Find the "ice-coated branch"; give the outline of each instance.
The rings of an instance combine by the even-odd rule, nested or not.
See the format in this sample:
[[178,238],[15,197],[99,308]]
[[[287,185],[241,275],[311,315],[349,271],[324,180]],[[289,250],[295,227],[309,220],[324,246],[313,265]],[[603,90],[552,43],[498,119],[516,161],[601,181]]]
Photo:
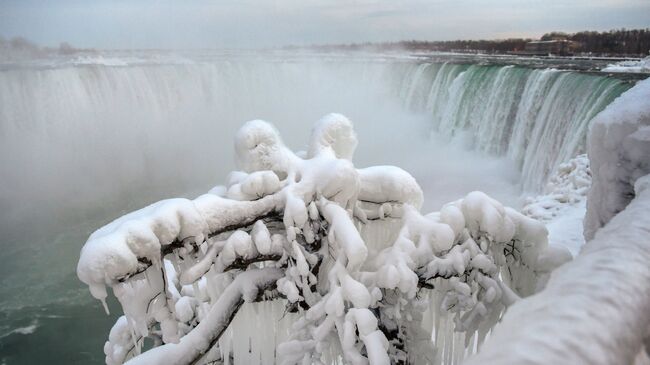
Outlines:
[[189,333],[180,339],[179,343],[172,343],[154,348],[127,362],[128,365],[151,364],[170,364],[178,365],[195,363],[215,345],[220,337],[226,329],[243,303],[254,301],[266,291],[273,289],[277,280],[283,275],[282,270],[271,268],[266,269],[250,270],[237,276],[213,305],[206,317]]
[[[342,362],[351,364],[440,363],[442,356],[451,359],[450,348],[470,348],[469,338],[481,340],[500,316],[505,306],[537,289],[559,261],[549,259],[545,227],[477,191],[445,206],[440,212],[423,215],[419,210],[423,200],[421,189],[413,177],[398,167],[380,166],[356,169],[351,161],[357,141],[352,124],[346,117],[334,113],[320,120],[313,129],[306,157],[301,159],[284,145],[277,130],[271,124],[258,120],[246,123],[236,135],[235,148],[240,171],[231,173],[226,186],[193,200],[179,199],[163,201],[121,218],[93,233],[82,250],[77,272],[96,298],[103,300],[107,295],[105,285],[111,286],[125,313],[112,330],[105,348],[107,364],[178,363],[204,363],[230,356],[228,344],[218,341],[246,301],[281,299],[286,311],[296,315],[289,337],[270,356],[284,364]],[[140,354],[144,338],[154,339],[155,347]],[[435,315],[436,326],[423,326],[425,316]],[[452,346],[454,332],[464,334],[464,339]],[[437,339],[435,344],[430,342],[433,332]]]
[[266,217],[279,208],[282,198],[274,194],[255,201],[236,201],[222,198],[215,195],[207,194],[192,201],[185,199],[174,199],[162,201],[127,215],[93,233],[82,249],[77,271],[79,278],[89,286],[93,296],[103,300],[106,296],[105,286],[145,271],[153,263],[160,263],[167,254],[190,244],[199,244],[209,237],[250,225],[259,219]]

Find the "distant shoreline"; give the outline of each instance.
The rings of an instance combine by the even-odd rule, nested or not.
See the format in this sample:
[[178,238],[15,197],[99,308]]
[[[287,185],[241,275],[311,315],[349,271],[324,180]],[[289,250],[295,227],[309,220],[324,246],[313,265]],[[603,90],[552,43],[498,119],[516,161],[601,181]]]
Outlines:
[[290,45],[282,48],[286,50],[297,49],[306,49],[322,51],[384,51],[398,50],[416,52],[442,52],[465,53],[469,54],[480,53],[495,55],[529,55],[542,56],[548,54],[589,58],[618,58],[622,60],[647,57],[650,53],[650,28],[644,29],[629,29],[612,30],[604,32],[584,31],[575,33],[551,32],[543,35],[540,39],[522,38],[514,38],[495,40],[459,40],[443,41],[407,40],[392,42],[372,42],[341,44],[331,44],[300,46]]

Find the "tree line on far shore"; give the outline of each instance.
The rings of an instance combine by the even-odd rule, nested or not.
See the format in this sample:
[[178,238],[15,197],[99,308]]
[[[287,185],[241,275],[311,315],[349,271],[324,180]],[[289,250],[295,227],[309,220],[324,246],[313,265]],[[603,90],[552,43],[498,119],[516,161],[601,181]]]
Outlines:
[[546,41],[546,40],[565,39],[578,43],[579,49],[583,52],[589,52],[601,54],[647,55],[650,51],[650,28],[644,29],[627,29],[613,30],[605,32],[587,31],[583,31],[571,34],[560,32],[553,32],[542,35],[541,40]]
[[[539,40],[543,41],[558,40],[564,40],[574,42],[573,50],[575,54],[587,54],[599,56],[647,56],[650,52],[650,28],[640,29],[622,29],[601,32],[595,31],[583,31],[575,33],[555,32],[545,33]],[[421,51],[464,52],[476,52],[500,54],[520,52],[524,50],[527,43],[538,40],[527,38],[512,38],[499,40],[469,40],[431,41],[409,40],[405,41],[373,43],[369,42],[362,43],[319,45],[307,47],[323,51],[358,50],[381,51],[404,50],[417,52]],[[287,48],[305,48],[296,46],[288,46]]]
[[[513,38],[497,40],[467,40],[433,41],[409,40],[393,42],[370,42],[343,44],[334,44],[303,46],[285,46],[284,49],[292,49],[307,48],[326,52],[347,51],[397,51],[428,52],[432,51],[449,52],[502,54],[515,53],[524,51],[528,42],[539,41],[565,40],[571,42],[571,53],[578,55],[644,57],[650,55],[650,28],[640,29],[626,29],[621,29],[601,32],[595,31],[582,31],[574,33],[568,33],[555,31],[544,34],[540,39],[522,38]],[[66,54],[95,51],[91,49],[78,49],[65,42],[61,43],[58,48],[41,47],[22,37],[16,37],[9,39],[3,38],[0,34],[0,60],[5,60],[38,57],[53,53]]]

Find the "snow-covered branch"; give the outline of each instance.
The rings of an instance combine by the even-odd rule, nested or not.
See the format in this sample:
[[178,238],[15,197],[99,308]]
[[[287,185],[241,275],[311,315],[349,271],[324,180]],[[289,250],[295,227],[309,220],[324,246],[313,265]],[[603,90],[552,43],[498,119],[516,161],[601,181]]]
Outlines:
[[[286,148],[274,126],[259,120],[246,123],[236,135],[235,147],[240,170],[231,174],[227,184],[193,200],[177,199],[163,201],[122,217],[92,234],[82,250],[77,270],[79,278],[89,286],[93,296],[104,301],[108,284],[122,305],[124,316],[115,324],[104,350],[108,364],[129,363],[205,363],[227,360],[229,349],[221,346],[219,339],[245,301],[282,300],[288,312],[297,312],[289,339],[277,347],[278,360],[284,364],[342,361],[352,364],[387,364],[392,362],[439,363],[441,358],[460,360],[466,348],[473,348],[472,341],[480,341],[502,314],[504,307],[542,287],[550,271],[561,262],[554,251],[548,249],[545,226],[476,191],[443,207],[440,212],[424,215],[419,212],[423,199],[419,185],[408,172],[390,165],[356,169],[351,161],[357,141],[351,122],[342,115],[330,114],[315,125],[305,157],[300,157]],[[141,353],[145,337],[154,341],[154,348]],[[461,333],[464,339],[452,346],[454,336],[445,333]],[[435,326],[424,321],[423,317],[435,316]],[[430,342],[433,333],[437,343]]]
[[126,363],[132,365],[145,364],[189,364],[197,363],[217,342],[219,338],[227,328],[239,309],[244,303],[262,299],[265,291],[273,288],[276,282],[283,274],[281,270],[272,268],[249,270],[239,275],[223,292],[212,306],[205,318],[190,332],[180,339],[179,343],[169,343],[146,352]]

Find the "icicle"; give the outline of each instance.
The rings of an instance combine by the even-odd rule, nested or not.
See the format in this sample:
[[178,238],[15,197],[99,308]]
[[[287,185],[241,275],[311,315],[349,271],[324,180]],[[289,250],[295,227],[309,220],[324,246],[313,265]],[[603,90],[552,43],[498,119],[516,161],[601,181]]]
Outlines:
[[444,338],[445,336],[444,355],[444,365],[451,365],[451,359],[453,344],[453,338],[454,332],[452,318],[450,315],[447,315],[445,321],[446,321]]
[[101,298],[100,300],[105,311],[106,315],[110,315],[110,312],[105,298]]
[[454,339],[455,347],[454,345],[454,350],[453,363],[456,364],[460,364],[463,359],[463,356],[465,348],[464,345],[465,341],[464,339],[466,334],[463,332],[456,332],[456,338]]
[[474,331],[474,332],[470,334],[464,353],[464,357],[466,357],[470,356],[474,354],[476,350],[475,345],[476,347],[476,331]]

